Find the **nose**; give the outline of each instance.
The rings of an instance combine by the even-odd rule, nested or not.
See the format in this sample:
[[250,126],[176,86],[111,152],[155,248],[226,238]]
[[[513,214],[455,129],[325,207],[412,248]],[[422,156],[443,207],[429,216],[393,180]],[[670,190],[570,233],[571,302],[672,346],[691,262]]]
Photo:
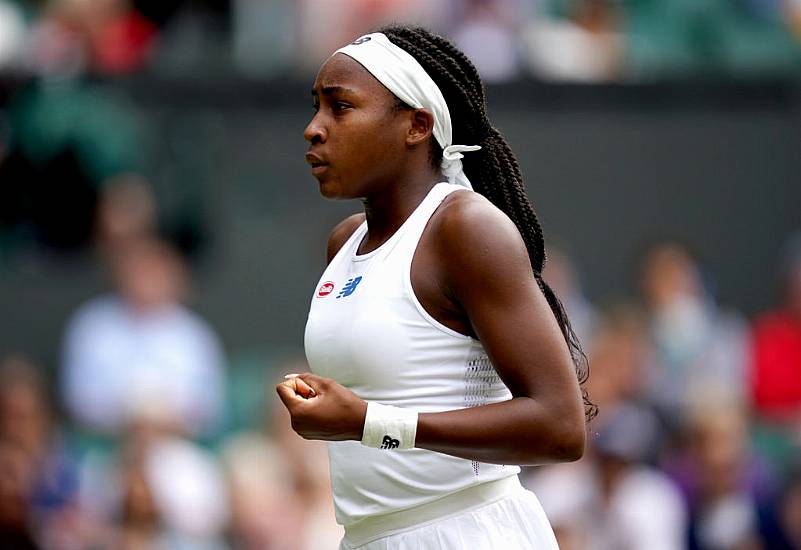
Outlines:
[[312,144],[324,142],[327,135],[326,131],[321,119],[319,112],[315,114],[315,115],[304,130],[304,139]]

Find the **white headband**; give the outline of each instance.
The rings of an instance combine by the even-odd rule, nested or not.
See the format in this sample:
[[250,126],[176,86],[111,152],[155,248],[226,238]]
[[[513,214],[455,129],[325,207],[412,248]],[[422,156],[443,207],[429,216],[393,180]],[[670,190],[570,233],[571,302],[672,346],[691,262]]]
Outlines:
[[461,160],[464,152],[480,150],[481,146],[474,145],[452,145],[452,128],[449,109],[439,88],[414,57],[404,50],[394,44],[382,33],[373,33],[361,37],[350,44],[339,49],[335,53],[342,53],[356,60],[390,91],[402,101],[415,109],[425,108],[431,111],[434,117],[433,135],[443,150],[441,170],[451,183],[457,183],[472,190],[472,186],[464,173]]

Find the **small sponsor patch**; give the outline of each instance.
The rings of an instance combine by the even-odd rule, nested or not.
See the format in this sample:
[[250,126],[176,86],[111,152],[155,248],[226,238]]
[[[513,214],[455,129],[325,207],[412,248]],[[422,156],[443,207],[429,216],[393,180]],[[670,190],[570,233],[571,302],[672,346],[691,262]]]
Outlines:
[[333,282],[328,281],[323,283],[319,288],[317,293],[317,297],[322,298],[327,296],[334,291],[335,286]]

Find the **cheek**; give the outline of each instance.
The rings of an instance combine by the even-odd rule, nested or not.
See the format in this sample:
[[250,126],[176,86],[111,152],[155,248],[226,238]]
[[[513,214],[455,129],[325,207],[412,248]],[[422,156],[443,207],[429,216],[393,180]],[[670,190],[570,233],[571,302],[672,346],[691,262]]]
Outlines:
[[355,112],[341,120],[339,124],[331,129],[328,145],[332,160],[332,171],[320,182],[326,184],[334,192],[334,187],[351,187],[364,182],[391,176],[403,158],[404,146],[402,131],[397,121],[383,114],[368,112]]
[[393,171],[395,166],[402,162],[404,154],[404,143],[396,128],[389,126],[372,126],[370,130],[359,134],[358,138],[354,139],[351,144],[354,157],[358,157],[364,169],[377,175]]

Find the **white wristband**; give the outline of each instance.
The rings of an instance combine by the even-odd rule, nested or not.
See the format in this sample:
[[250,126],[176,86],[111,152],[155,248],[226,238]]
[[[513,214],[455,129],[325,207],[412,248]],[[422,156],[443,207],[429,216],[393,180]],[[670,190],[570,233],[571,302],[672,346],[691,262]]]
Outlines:
[[409,449],[414,447],[417,427],[418,413],[408,409],[380,404],[375,402],[368,402],[363,431],[362,444],[369,447],[384,449]]

